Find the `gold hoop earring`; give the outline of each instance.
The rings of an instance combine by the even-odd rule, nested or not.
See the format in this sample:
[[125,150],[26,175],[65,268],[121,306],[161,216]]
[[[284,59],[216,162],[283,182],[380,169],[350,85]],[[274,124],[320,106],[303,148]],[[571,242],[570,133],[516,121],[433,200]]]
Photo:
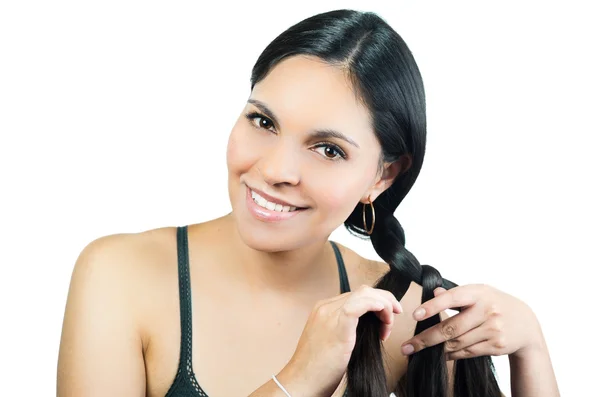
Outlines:
[[371,235],[374,229],[375,221],[375,210],[373,204],[370,199],[370,197],[369,196],[368,200],[371,207],[372,219],[371,229],[367,229],[366,222],[366,206],[368,205],[363,203],[363,211],[362,215],[363,219],[363,223],[364,229],[368,235]]

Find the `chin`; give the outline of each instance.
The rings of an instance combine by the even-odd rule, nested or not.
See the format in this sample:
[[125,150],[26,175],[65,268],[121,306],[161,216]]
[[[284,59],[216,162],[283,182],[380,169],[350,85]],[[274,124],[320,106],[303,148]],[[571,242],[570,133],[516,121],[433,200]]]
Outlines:
[[292,250],[298,248],[302,245],[298,236],[291,232],[287,233],[276,230],[268,230],[272,225],[265,224],[263,227],[258,227],[240,219],[234,212],[234,216],[236,223],[236,227],[241,240],[249,247],[258,251],[272,253]]

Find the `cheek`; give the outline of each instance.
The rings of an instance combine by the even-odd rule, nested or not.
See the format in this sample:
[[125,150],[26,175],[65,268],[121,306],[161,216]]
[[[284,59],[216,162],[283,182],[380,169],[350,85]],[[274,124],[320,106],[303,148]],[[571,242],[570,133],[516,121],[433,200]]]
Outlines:
[[257,152],[248,138],[247,132],[238,122],[232,130],[228,141],[226,157],[229,173],[234,174],[238,174],[242,173],[250,167],[255,161],[257,156]]
[[318,201],[321,208],[331,212],[341,212],[347,215],[354,209],[366,190],[367,182],[365,178],[355,172],[354,167],[342,170],[329,177],[322,176],[314,178],[313,191],[314,197],[319,197]]

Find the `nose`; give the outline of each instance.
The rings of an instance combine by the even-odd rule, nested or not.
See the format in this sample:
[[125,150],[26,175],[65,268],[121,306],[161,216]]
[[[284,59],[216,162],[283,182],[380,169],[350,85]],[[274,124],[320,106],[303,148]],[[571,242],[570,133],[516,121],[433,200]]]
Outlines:
[[300,181],[300,167],[295,150],[292,146],[292,142],[288,142],[281,138],[278,143],[270,147],[263,153],[262,158],[258,161],[257,166],[259,172],[265,181],[270,185],[297,185]]

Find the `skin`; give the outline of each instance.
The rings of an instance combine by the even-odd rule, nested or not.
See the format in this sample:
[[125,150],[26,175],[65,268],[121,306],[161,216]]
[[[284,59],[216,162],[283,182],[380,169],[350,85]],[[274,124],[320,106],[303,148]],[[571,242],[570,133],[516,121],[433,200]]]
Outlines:
[[[311,57],[292,57],[281,62],[254,88],[247,103],[233,127],[227,149],[228,189],[233,212],[215,220],[188,226],[193,311],[193,366],[198,382],[209,396],[281,395],[269,380],[295,358],[308,354],[307,332],[320,327],[314,308],[327,302],[329,308],[352,301],[356,310],[360,298],[373,293],[372,285],[390,268],[385,263],[367,260],[340,244],[353,293],[340,297],[338,272],[334,254],[327,241],[332,231],[340,226],[357,204],[371,201],[388,188],[396,176],[410,167],[410,157],[380,167],[381,148],[371,129],[369,112],[357,99],[343,71]],[[162,228],[135,234],[105,236],[89,244],[78,258],[72,277],[66,309],[58,363],[58,396],[120,395],[164,397],[174,378],[179,360],[180,328],[175,228]],[[413,283],[400,303],[403,313],[393,309],[399,302],[379,294],[379,316],[387,323],[382,332],[390,392],[407,370],[408,357],[400,352],[402,344],[413,337],[416,321],[411,314],[421,303],[421,286]],[[253,218],[246,203],[246,185],[306,209],[292,219],[274,224]],[[311,131],[326,128],[341,132],[356,145],[339,138],[315,138]],[[257,101],[268,107],[278,122],[246,118],[248,112],[264,113]],[[344,379],[335,382],[333,396],[342,396]],[[292,370],[281,375],[294,388]],[[348,158],[343,159],[332,145],[338,145]]]
[[[266,104],[277,116],[279,123],[276,128],[260,128],[260,119],[248,120],[246,112],[261,110],[253,104],[246,104],[231,132],[227,155],[232,213],[209,222],[189,226],[190,267],[193,296],[193,365],[199,383],[210,396],[249,395],[282,369],[292,356],[311,311],[317,302],[339,295],[339,279],[335,255],[326,240],[358,203],[375,199],[409,163],[404,161],[379,167],[380,146],[371,129],[369,113],[357,100],[343,72],[318,60],[296,57],[282,62],[262,81],[254,87],[250,99]],[[60,396],[127,395],[164,396],[173,381],[178,363],[180,339],[175,229],[162,228],[137,234],[106,236],[91,243],[82,252],[75,266],[66,310],[58,364],[58,392]],[[267,224],[251,217],[245,203],[246,184],[308,209],[287,224]],[[387,264],[367,260],[340,244],[352,291],[363,285],[371,286],[389,268]],[[390,390],[406,370],[407,358],[400,353],[399,344],[414,333],[415,321],[406,315],[406,321],[396,321],[394,335],[384,343],[393,352],[388,359]],[[313,138],[311,131],[318,128],[339,130],[360,148],[340,139]],[[408,310],[419,305],[420,287],[415,284],[401,303]],[[345,152],[348,160],[340,159],[337,151],[317,146],[324,143],[337,145]]]

